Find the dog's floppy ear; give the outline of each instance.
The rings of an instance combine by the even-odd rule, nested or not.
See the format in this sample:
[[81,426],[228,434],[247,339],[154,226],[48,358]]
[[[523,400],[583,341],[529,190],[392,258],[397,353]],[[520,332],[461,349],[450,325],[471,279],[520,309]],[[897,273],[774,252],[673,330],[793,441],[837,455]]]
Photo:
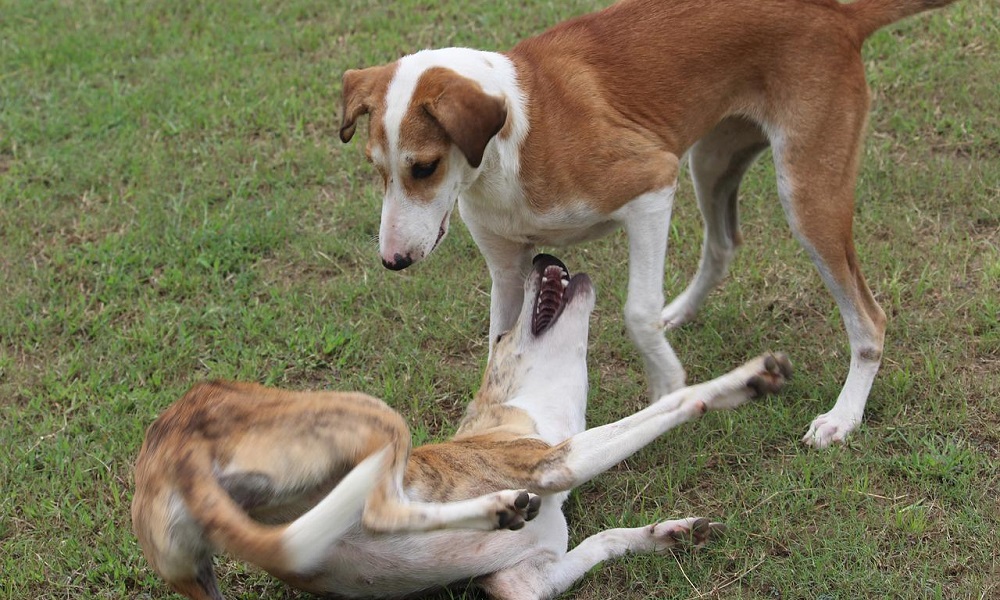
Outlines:
[[374,89],[377,77],[385,72],[385,65],[358,70],[347,70],[342,76],[342,88],[343,110],[342,121],[339,133],[341,141],[345,143],[351,140],[355,132],[357,119],[370,112],[372,106]]
[[485,93],[478,84],[470,79],[461,76],[450,78],[439,95],[424,105],[426,110],[443,128],[451,140],[463,153],[471,167],[480,167],[487,143],[503,128],[507,115],[505,100]]

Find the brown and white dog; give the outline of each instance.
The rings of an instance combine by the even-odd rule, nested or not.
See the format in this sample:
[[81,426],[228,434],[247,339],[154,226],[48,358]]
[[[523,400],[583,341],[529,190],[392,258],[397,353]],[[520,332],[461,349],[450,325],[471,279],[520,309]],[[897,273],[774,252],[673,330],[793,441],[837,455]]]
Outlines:
[[[715,380],[668,394],[640,412],[612,424],[586,430],[588,320],[594,304],[594,290],[586,274],[571,277],[559,260],[541,255],[524,285],[523,307],[513,328],[497,342],[476,396],[452,440],[410,449],[402,419],[378,400],[358,394],[284,392],[255,385],[218,383],[198,385],[150,426],[137,466],[132,520],[147,559],[174,589],[196,600],[221,598],[212,571],[211,554],[221,549],[258,565],[294,586],[311,592],[346,597],[399,597],[458,582],[473,581],[495,599],[525,600],[556,596],[601,561],[630,552],[660,552],[688,540],[700,546],[720,525],[692,518],[598,532],[567,553],[568,532],[561,506],[570,490],[620,462],[667,431],[710,410],[734,408],[757,394],[779,390],[792,369],[784,355],[764,355]],[[499,496],[508,502],[491,513],[487,526],[469,530],[404,531],[428,528],[428,521],[394,517],[401,510],[446,511],[498,495],[483,492],[521,488],[541,496],[502,491]],[[483,514],[463,523],[474,528]]]
[[[358,117],[371,113],[366,154],[382,176],[385,188],[379,236],[381,260],[390,269],[402,269],[425,258],[445,236],[455,201],[491,272],[490,343],[516,320],[523,280],[536,245],[564,245],[597,237],[621,225],[629,238],[629,279],[625,309],[625,325],[643,357],[653,399],[684,385],[684,369],[662,333],[691,319],[711,290],[723,279],[741,239],[736,197],[743,174],[764,148],[772,147],[779,199],[794,234],[807,250],[839,307],[851,346],[850,370],[834,408],[813,421],[802,441],[821,448],[841,440],[859,424],[882,354],[886,318],[866,284],[853,243],[852,222],[855,183],[870,99],[861,57],[861,44],[874,31],[909,15],[948,4],[953,0],[862,0],[846,5],[833,0],[624,0],[603,11],[569,20],[502,53],[456,48],[418,52],[387,65],[348,71],[343,76],[344,113],[340,137],[345,143],[353,137]],[[687,154],[705,227],[699,270],[686,290],[664,308],[663,273],[670,218],[681,160]]]

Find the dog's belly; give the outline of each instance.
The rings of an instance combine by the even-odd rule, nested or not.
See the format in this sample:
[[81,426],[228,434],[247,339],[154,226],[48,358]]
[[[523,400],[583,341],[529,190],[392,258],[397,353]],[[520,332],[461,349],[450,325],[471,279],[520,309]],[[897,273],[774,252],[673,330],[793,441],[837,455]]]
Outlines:
[[309,580],[290,581],[294,586],[318,594],[352,598],[387,598],[408,596],[426,590],[470,582],[476,578],[543,557],[548,558],[565,553],[568,541],[566,522],[560,507],[567,494],[545,497],[539,516],[522,530],[485,532],[471,531],[444,531],[415,534],[372,536],[357,528],[348,533],[330,554],[320,574]]
[[535,212],[522,200],[499,201],[495,198],[482,199],[473,194],[467,194],[460,199],[459,208],[462,219],[474,229],[484,230],[495,236],[518,243],[537,245],[565,246],[588,241],[604,236],[621,225],[609,215],[600,213],[584,202],[569,203],[556,210],[540,214]]
[[521,531],[473,532],[438,532],[408,535],[388,535],[370,537],[359,531],[346,537],[331,554],[321,575],[309,581],[290,582],[295,586],[317,594],[331,594],[351,598],[389,598],[406,596],[458,582],[467,582],[477,577],[518,564],[533,554],[531,550],[538,541],[527,527]]

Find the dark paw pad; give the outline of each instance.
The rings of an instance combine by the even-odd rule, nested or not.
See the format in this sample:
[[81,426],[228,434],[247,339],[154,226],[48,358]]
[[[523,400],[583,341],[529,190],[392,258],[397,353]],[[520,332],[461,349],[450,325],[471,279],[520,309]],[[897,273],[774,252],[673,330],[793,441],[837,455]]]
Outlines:
[[525,517],[525,520],[529,521],[534,519],[539,513],[542,499],[541,496],[535,495],[530,498]]
[[765,366],[768,371],[773,374],[782,376],[786,380],[791,379],[793,372],[792,363],[786,354],[779,352],[768,356],[765,362]]
[[700,547],[704,545],[713,537],[725,531],[726,527],[725,524],[712,522],[705,518],[698,518],[691,524],[690,528],[686,528],[674,531],[670,533],[670,537],[677,542],[696,547]]
[[526,522],[535,518],[538,514],[541,502],[541,497],[526,491],[520,491],[512,503],[505,508],[497,512],[498,528],[503,529],[517,530],[523,528]]
[[769,387],[767,381],[763,378],[759,376],[754,376],[747,382],[747,386],[753,391],[753,397],[758,397],[766,395],[769,391]]
[[500,529],[518,530],[524,527],[525,521],[520,514],[512,511],[505,511],[498,512],[498,523]]
[[783,386],[786,380],[792,376],[792,366],[790,361],[784,353],[768,354],[764,359],[764,372],[753,376],[747,381],[747,386],[753,391],[755,396],[761,396],[779,391]]

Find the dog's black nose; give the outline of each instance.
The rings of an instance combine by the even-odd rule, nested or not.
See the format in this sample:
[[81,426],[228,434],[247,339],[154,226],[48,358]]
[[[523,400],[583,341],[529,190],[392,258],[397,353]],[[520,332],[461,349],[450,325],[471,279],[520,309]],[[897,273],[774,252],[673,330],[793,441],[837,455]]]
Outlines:
[[412,264],[413,262],[412,258],[408,255],[404,256],[396,252],[391,262],[383,258],[382,262],[385,267],[391,270],[396,270],[396,271],[404,269]]

